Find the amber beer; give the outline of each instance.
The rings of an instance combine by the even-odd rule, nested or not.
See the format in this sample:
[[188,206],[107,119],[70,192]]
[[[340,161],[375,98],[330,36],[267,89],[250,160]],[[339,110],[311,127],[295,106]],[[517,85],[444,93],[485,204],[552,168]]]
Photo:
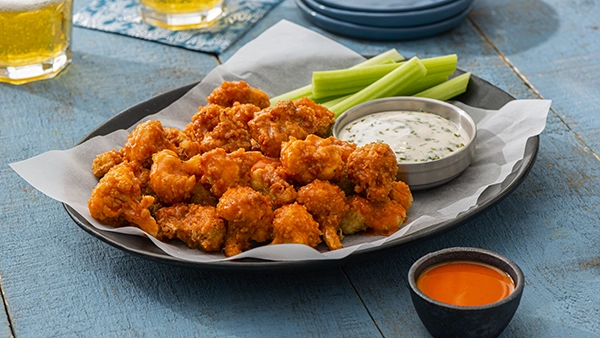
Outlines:
[[192,29],[206,27],[212,24],[219,18],[225,14],[224,7],[224,0],[139,0],[141,9],[142,19],[149,24],[173,30],[177,30]]
[[73,0],[0,0],[0,82],[19,84],[41,79],[52,78],[68,65],[71,59],[70,47],[72,20],[72,10]]

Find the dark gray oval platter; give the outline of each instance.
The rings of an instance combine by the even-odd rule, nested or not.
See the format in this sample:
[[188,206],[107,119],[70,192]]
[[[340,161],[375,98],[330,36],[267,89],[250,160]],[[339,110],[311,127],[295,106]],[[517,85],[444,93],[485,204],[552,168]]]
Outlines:
[[[157,247],[148,239],[144,237],[108,232],[96,229],[78,213],[66,204],[64,206],[68,214],[82,229],[101,240],[123,251],[148,259],[171,265],[207,270],[234,271],[255,271],[266,272],[323,269],[341,266],[350,260],[359,259],[369,259],[399,246],[436,236],[470,221],[501,201],[515,190],[523,181],[530,171],[535,161],[539,146],[539,136],[528,139],[523,160],[516,164],[511,174],[501,183],[486,189],[479,199],[476,206],[453,220],[446,221],[385,244],[379,247],[356,252],[342,260],[278,261],[270,261],[250,259],[231,261],[203,263],[191,262],[168,255]],[[158,112],[180,98],[196,84],[191,84],[157,96],[132,107],[120,113],[99,126],[79,142],[79,144],[95,136],[104,135],[116,130],[129,128],[145,116]],[[499,109],[514,98],[505,92],[482,79],[472,75],[466,92],[454,99],[472,106],[487,109]]]

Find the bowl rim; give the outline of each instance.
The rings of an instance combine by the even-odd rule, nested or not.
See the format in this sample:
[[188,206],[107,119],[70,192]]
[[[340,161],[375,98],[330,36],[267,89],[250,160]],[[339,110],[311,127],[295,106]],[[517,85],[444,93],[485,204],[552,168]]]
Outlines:
[[[478,132],[476,123],[470,115],[463,109],[455,105],[448,102],[435,99],[421,97],[407,96],[396,96],[376,99],[364,102],[349,109],[344,112],[337,117],[331,130],[331,135],[339,139],[339,132],[336,132],[359,117],[344,122],[345,117],[357,110],[361,110],[369,106],[381,104],[387,102],[406,102],[411,101],[432,104],[442,106],[458,113],[461,117],[468,121],[468,123],[473,129],[473,134],[469,138],[465,146],[447,156],[435,160],[420,162],[401,162],[397,161],[399,166],[403,166],[417,168],[426,166],[443,161],[450,161],[459,157],[463,153],[471,151],[476,145],[476,141]],[[360,116],[365,116],[385,112],[394,111],[388,109],[369,112]],[[434,111],[423,110],[424,112],[442,116]],[[457,126],[460,128],[465,128],[460,125]],[[457,124],[455,121],[450,122]],[[442,118],[449,119],[443,116]],[[403,108],[397,109],[402,110]]]
[[[484,249],[472,247],[451,247],[426,254],[413,263],[408,272],[408,278],[410,289],[422,299],[429,303],[445,308],[462,311],[475,311],[491,309],[498,307],[511,302],[521,297],[524,287],[525,282],[523,273],[519,266],[510,259],[498,253]],[[512,269],[517,278],[513,278],[509,271],[502,270],[511,275],[515,284],[515,288],[507,297],[495,302],[487,304],[475,306],[465,306],[455,305],[438,301],[424,294],[418,287],[416,282],[419,275],[416,274],[417,270],[425,263],[430,260],[437,257],[443,257],[448,256],[448,260],[443,260],[437,264],[456,260],[451,257],[456,253],[461,253],[482,254],[497,260],[502,261]],[[461,260],[477,262],[481,260],[467,258]],[[483,263],[494,266],[494,264],[487,262]]]

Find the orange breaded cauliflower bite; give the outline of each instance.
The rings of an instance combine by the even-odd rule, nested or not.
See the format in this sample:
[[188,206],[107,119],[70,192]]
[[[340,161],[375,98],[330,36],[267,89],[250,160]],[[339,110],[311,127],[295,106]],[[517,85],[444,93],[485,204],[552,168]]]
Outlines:
[[273,224],[273,240],[270,244],[283,244],[287,243],[298,244],[303,244],[315,248],[321,241],[321,232],[319,229],[319,225],[305,207],[297,203],[293,203],[281,207],[275,210]]
[[133,162],[122,162],[109,170],[102,178],[93,190],[88,201],[88,208],[92,217],[101,222],[115,226],[123,226],[129,223],[136,225],[153,236],[157,236],[158,228],[155,220],[152,216],[149,208],[155,201],[154,197],[142,194],[141,181],[136,175],[140,170],[140,164]]
[[293,179],[300,184],[307,184],[317,179],[338,182],[344,176],[346,164],[343,157],[347,155],[348,149],[353,147],[349,144],[345,144],[333,137],[324,139],[314,135],[310,135],[304,140],[300,140],[293,138],[282,144],[281,161],[286,170]]
[[264,242],[271,240],[273,235],[273,213],[269,197],[258,192],[249,187],[236,186],[228,189],[221,197],[217,205],[217,215],[227,221],[227,235],[225,243],[224,252],[226,257],[234,256],[250,248],[251,241]]
[[355,192],[363,195],[368,199],[372,201],[382,201],[386,199],[392,188],[393,181],[395,182],[398,169],[397,159],[393,151],[389,145],[382,143],[370,143],[364,146],[359,147],[348,156],[347,169],[348,179],[355,184]]
[[226,257],[232,257],[259,245],[293,243],[316,248],[323,241],[331,251],[342,248],[343,236],[365,231],[375,235],[387,236],[398,230],[407,218],[406,212],[412,207],[413,199],[409,186],[403,182],[396,182],[397,164],[394,153],[386,143],[372,143],[362,147],[330,136],[335,114],[306,97],[295,100],[283,100],[272,106],[267,94],[243,81],[224,82],[207,97],[207,104],[199,107],[187,125],[182,129],[165,126],[159,120],[150,120],[139,123],[128,136],[122,148],[109,150],[96,156],[92,164],[92,172],[99,180],[88,201],[88,208],[92,217],[105,224],[117,227],[129,225],[137,226],[161,241],[181,241],[190,248],[208,252],[223,252]]
[[340,229],[341,221],[345,216],[349,209],[346,200],[345,194],[340,187],[328,181],[314,180],[314,181],[302,187],[298,191],[298,195],[297,202],[306,207],[308,211],[318,223],[326,244],[332,251],[343,247],[341,242],[342,234]]
[[156,237],[161,241],[170,240],[176,238],[182,241],[189,247],[193,249],[200,249],[207,252],[217,252],[221,250],[225,240],[227,229],[224,220],[217,216],[216,208],[211,206],[203,206],[195,204],[176,204],[172,206],[159,209],[156,213],[156,219],[159,226],[159,231]]
[[257,106],[262,109],[270,106],[270,99],[267,94],[259,89],[252,87],[245,81],[225,81],[219,87],[215,88],[212,92],[206,99],[209,103],[231,108],[236,102],[243,104],[249,103]]

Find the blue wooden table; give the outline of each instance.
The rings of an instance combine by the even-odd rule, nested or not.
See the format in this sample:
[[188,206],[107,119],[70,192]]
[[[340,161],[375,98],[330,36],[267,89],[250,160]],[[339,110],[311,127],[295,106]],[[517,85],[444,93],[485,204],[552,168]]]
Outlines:
[[[600,337],[600,153],[600,59],[600,2],[586,0],[479,0],[466,21],[454,30],[435,37],[416,41],[376,42],[339,37],[315,27],[304,18],[292,0],[284,0],[222,55],[209,55],[108,33],[78,28],[73,29],[73,65],[55,79],[22,86],[0,85],[0,287],[3,303],[0,307],[0,337],[53,337],[106,336],[129,337],[428,337],[409,300],[406,275],[411,263],[428,252],[452,246],[475,246],[498,252],[513,259],[523,270],[527,281],[521,305],[502,337]],[[193,270],[156,263],[113,248],[84,232],[71,220],[60,203],[35,190],[10,169],[8,164],[54,149],[68,149],[99,124],[132,105],[156,95],[199,80],[253,38],[283,18],[318,31],[363,54],[372,55],[394,47],[404,55],[432,56],[453,53],[459,54],[459,65],[520,99],[549,99],[553,101],[535,165],[523,184],[505,200],[472,221],[443,235],[389,251],[387,256],[351,262],[343,266],[322,271],[275,273],[232,273]],[[75,0],[76,10],[86,5],[88,0]]]

